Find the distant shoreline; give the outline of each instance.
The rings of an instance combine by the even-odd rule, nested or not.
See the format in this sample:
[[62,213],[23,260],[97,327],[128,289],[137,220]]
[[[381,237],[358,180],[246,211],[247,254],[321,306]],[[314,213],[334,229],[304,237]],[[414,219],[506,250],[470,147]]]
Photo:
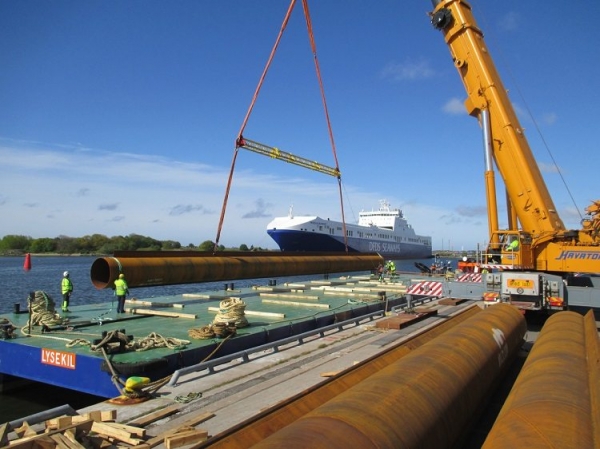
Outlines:
[[[107,255],[99,254],[79,254],[81,253],[73,254],[51,253],[28,253],[33,257],[104,257]],[[0,253],[0,257],[25,257],[26,253],[20,254]]]

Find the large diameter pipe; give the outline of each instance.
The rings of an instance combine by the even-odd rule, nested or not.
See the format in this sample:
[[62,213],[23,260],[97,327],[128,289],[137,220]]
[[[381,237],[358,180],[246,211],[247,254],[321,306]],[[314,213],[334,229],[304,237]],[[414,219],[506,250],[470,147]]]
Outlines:
[[526,331],[526,324],[523,316],[517,309],[507,304],[498,304],[483,311],[378,372],[258,443],[253,448],[327,449],[355,447],[363,449],[376,448],[448,448],[455,445],[498,379],[504,373],[520,347]]
[[514,384],[512,389],[483,445],[483,449],[513,448],[518,447],[575,449],[600,447],[599,411],[598,359],[599,343],[595,320],[591,310],[585,317],[573,312],[557,312],[547,320]]
[[112,288],[120,273],[124,273],[129,287],[153,286],[217,281],[224,280],[261,278],[283,276],[318,274],[344,273],[357,271],[374,270],[384,259],[376,253],[340,254],[325,253],[310,255],[299,253],[276,253],[255,255],[246,252],[237,254],[229,253],[225,256],[217,255],[203,255],[179,257],[172,255],[161,257],[157,256],[143,257],[105,257],[97,259],[93,262],[90,273],[92,283],[97,289]]

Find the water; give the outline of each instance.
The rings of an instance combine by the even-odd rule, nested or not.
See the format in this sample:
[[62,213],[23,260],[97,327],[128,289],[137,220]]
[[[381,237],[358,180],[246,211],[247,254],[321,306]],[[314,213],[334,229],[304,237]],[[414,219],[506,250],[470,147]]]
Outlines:
[[[26,310],[29,291],[43,290],[53,298],[56,304],[60,304],[61,298],[60,284],[64,270],[68,270],[74,286],[74,291],[71,297],[70,305],[87,304],[100,304],[105,303],[108,311],[113,305],[114,297],[111,289],[99,290],[92,285],[90,278],[90,269],[96,257],[88,256],[75,257],[45,256],[31,256],[32,267],[30,271],[23,270],[24,257],[0,257],[0,317],[5,317],[9,319],[15,308],[15,304],[19,304],[21,310]],[[105,400],[94,396],[42,384],[33,383],[24,388],[6,392],[0,392],[0,423],[11,421],[52,408],[68,404],[77,409]],[[155,287],[131,288],[131,296],[141,299],[195,292],[221,290],[224,282],[176,285]],[[396,261],[397,271],[416,271],[415,262],[431,265],[432,259],[419,260]],[[235,280],[236,287],[247,287],[253,285],[267,285],[268,279],[253,279],[251,280]],[[301,280],[322,279],[321,275],[277,278],[278,284]],[[455,267],[454,259],[450,264]]]

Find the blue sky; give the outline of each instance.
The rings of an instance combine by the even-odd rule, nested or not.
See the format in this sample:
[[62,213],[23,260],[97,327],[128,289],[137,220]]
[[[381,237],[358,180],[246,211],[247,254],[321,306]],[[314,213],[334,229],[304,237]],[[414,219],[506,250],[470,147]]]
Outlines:
[[[140,234],[186,244],[215,239],[236,137],[288,7],[286,0],[161,1],[151,0],[22,1],[1,0],[0,11],[0,235],[15,234],[37,237]],[[471,249],[488,241],[480,128],[463,110],[464,90],[441,34],[432,28],[426,13],[433,8],[428,0],[309,1],[315,40],[342,177],[346,222],[357,222],[359,210],[376,208],[382,198],[402,209],[417,232],[433,236],[434,249]],[[516,0],[490,1],[472,0],[473,9],[561,217],[568,228],[579,228],[579,212],[599,196],[597,155],[600,150],[597,128],[600,121],[598,1],[580,0],[569,5]],[[247,138],[332,166],[334,162],[300,0],[298,2],[244,133]],[[252,245],[276,248],[264,229],[272,217],[286,215],[291,205],[297,215],[313,214],[332,219],[341,218],[336,179],[240,149],[220,242],[227,246]]]

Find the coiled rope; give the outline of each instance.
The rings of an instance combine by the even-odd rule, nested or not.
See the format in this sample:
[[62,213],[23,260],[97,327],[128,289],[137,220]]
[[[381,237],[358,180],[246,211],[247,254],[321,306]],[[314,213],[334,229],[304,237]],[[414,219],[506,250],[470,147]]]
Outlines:
[[197,339],[210,339],[215,338],[216,335],[213,328],[212,324],[204,326],[198,328],[192,328],[188,330],[188,334],[190,338]]
[[220,302],[220,309],[213,321],[215,326],[221,323],[231,324],[229,323],[234,323],[236,328],[242,328],[249,325],[248,321],[245,316],[245,311],[246,305],[244,301],[239,298],[229,298]]
[[30,312],[30,317],[25,326],[21,328],[22,335],[30,335],[30,328],[37,325],[44,326],[52,326],[65,324],[69,322],[69,320],[60,316],[55,310],[55,302],[48,294],[43,291],[35,291],[32,299],[31,294],[28,298],[28,305]]
[[6,318],[0,318],[0,339],[5,339],[16,338],[16,334],[15,336],[14,331],[16,328],[11,321]]
[[192,328],[188,330],[188,334],[191,338],[198,339],[224,338],[233,336],[237,333],[237,329],[245,327],[249,325],[249,323],[245,316],[245,311],[246,305],[244,301],[239,298],[229,298],[221,301],[219,311],[215,317],[213,323],[199,328]]

